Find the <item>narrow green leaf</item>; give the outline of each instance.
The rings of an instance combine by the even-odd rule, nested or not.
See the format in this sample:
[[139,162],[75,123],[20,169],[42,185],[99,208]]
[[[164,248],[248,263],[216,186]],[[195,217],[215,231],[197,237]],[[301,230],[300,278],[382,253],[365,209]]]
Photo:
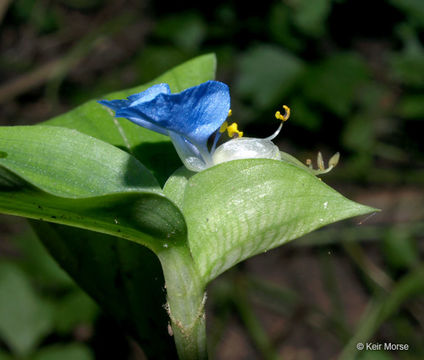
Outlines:
[[377,210],[372,208],[350,201],[309,172],[287,162],[263,159],[250,159],[224,163],[201,172],[191,177],[185,189],[183,207],[183,211],[188,227],[190,249],[204,279],[210,280],[237,263],[256,254],[266,251],[303,235],[324,225],[350,217],[364,214]]

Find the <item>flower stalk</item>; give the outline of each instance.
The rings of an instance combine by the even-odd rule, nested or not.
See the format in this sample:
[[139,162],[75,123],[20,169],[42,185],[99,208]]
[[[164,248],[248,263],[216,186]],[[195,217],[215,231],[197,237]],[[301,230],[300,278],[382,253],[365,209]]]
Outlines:
[[199,278],[199,273],[191,256],[189,248],[186,244],[177,244],[179,245],[169,247],[158,253],[163,269],[167,294],[167,303],[165,307],[168,313],[170,320],[171,333],[174,337],[178,353],[180,360],[204,360],[208,359],[207,350],[205,316],[205,303],[206,299],[205,286],[204,282]]

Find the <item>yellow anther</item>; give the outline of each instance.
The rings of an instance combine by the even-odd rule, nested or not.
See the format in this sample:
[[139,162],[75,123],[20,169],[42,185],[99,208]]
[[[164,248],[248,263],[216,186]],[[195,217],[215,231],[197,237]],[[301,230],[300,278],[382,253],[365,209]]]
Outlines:
[[284,121],[284,117],[281,115],[280,111],[277,111],[275,114],[276,119],[278,119]]
[[290,108],[286,105],[283,105],[283,110],[284,108],[285,114],[282,116],[284,117],[284,121],[287,121],[289,119],[291,112]]
[[229,137],[233,138],[234,137],[238,137],[238,138],[243,136],[243,132],[238,130],[238,126],[237,123],[233,123],[229,126],[228,126],[226,130],[227,130]]
[[232,115],[232,109],[230,109],[228,113],[228,117],[231,117]]
[[219,130],[220,133],[224,133],[228,127],[228,122],[226,121],[224,121]]
[[275,115],[276,118],[284,122],[288,120],[290,116],[290,108],[288,106],[284,105],[283,104],[284,114],[280,114],[282,113],[279,111],[276,112]]

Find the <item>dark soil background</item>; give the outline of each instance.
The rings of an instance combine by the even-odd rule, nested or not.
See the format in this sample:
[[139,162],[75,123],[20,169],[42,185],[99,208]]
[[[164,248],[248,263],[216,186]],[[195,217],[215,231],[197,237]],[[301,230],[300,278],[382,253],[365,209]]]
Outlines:
[[[218,59],[217,78],[231,86],[233,116],[249,137],[269,136],[277,126],[273,113],[285,103],[292,108],[292,116],[279,137],[279,147],[302,160],[315,157],[320,149],[326,159],[338,150],[341,154],[340,166],[322,179],[349,198],[383,210],[371,216],[342,222],[325,228],[282,247],[244,262],[212,283],[208,292],[208,317],[210,348],[214,359],[406,359],[424,359],[424,148],[422,124],[424,119],[424,2],[420,0],[375,0],[371,3],[364,0],[288,0],[253,2],[218,0],[210,3],[137,0],[0,0],[0,125],[26,125],[39,123],[102,94],[144,83],[179,63],[201,54],[215,51]],[[143,353],[50,259],[23,219],[0,215],[0,290],[21,315],[11,327],[0,309],[0,359],[18,359],[19,350],[26,341],[32,344],[30,359],[145,359]],[[357,342],[409,344],[409,351],[357,351]]]

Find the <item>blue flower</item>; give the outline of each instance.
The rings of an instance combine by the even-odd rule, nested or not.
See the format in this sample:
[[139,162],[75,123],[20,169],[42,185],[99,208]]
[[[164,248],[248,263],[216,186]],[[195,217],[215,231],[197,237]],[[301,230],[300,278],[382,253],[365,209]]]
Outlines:
[[98,101],[116,112],[114,116],[126,118],[135,123],[146,128],[169,136],[186,167],[194,171],[200,171],[213,165],[212,157],[207,145],[208,139],[218,130],[227,118],[230,108],[230,98],[228,86],[222,82],[214,81],[209,81],[187,89],[179,93],[171,94],[168,84],[161,84],[155,85],[140,93],[129,96],[126,100]]
[[[283,105],[284,113],[276,112],[274,116],[282,122],[274,134],[264,139],[243,137],[243,132],[239,131],[236,122],[229,125],[226,120],[231,114],[229,88],[223,83],[216,81],[208,81],[199,85],[187,89],[179,93],[172,94],[167,84],[161,84],[155,85],[140,93],[132,95],[125,100],[99,101],[99,102],[115,111],[115,116],[126,118],[135,123],[146,128],[170,137],[184,165],[190,170],[198,172],[217,164],[231,160],[251,158],[263,158],[287,161],[306,168],[318,175],[329,171],[338,163],[338,153],[330,159],[329,168],[325,169],[321,154],[317,157],[318,169],[313,169],[309,159],[306,167],[291,156],[280,151],[272,141],[279,133],[284,123],[290,116],[290,109]],[[230,140],[217,147],[218,140],[223,132],[228,132]],[[213,137],[213,144],[208,148],[208,140]]]

